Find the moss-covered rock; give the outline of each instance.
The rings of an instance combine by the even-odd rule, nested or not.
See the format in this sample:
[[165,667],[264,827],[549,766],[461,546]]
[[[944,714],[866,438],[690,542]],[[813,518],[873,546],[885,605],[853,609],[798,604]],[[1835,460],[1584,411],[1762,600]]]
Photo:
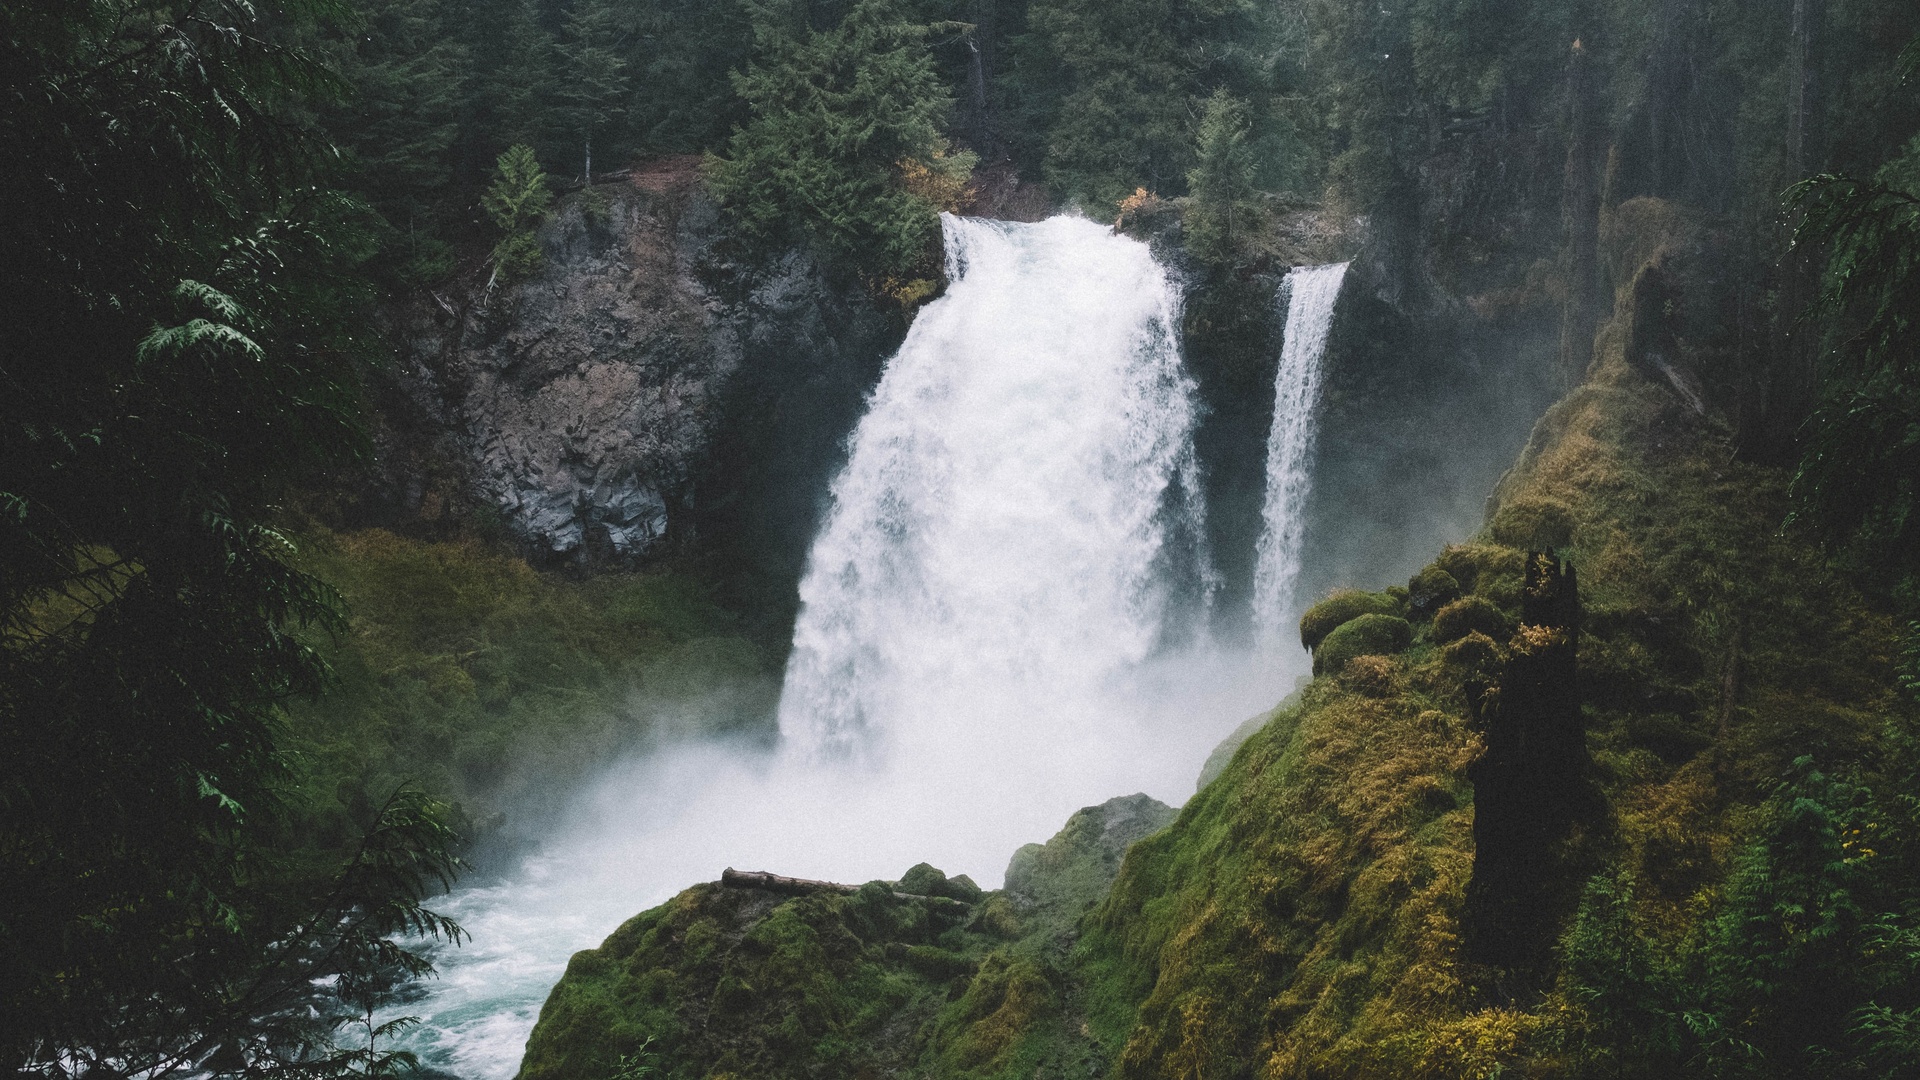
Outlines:
[[1458,672],[1462,680],[1491,680],[1497,676],[1504,662],[1505,652],[1494,638],[1477,631],[1471,631],[1447,645],[1441,652],[1446,666]]
[[1385,593],[1371,593],[1342,588],[1311,606],[1300,621],[1301,642],[1305,648],[1315,651],[1332,632],[1350,621],[1369,614],[1399,616],[1405,613],[1405,599]]
[[1448,644],[1475,632],[1497,641],[1503,641],[1512,631],[1511,621],[1494,603],[1482,596],[1467,596],[1454,601],[1441,608],[1435,613],[1430,633],[1431,639],[1435,644]]
[[1391,655],[1403,651],[1411,644],[1413,635],[1411,624],[1397,616],[1382,614],[1366,614],[1342,624],[1326,637],[1314,654],[1314,674],[1339,673],[1353,658],[1370,655]]
[[1062,964],[1084,913],[1105,896],[1131,843],[1166,826],[1175,811],[1143,794],[1082,809],[1047,844],[1022,847],[1008,871],[1008,890],[983,893],[965,875],[951,878],[925,862],[910,869],[899,882],[870,882],[851,894],[825,890],[796,897],[761,889],[700,885],[627,922],[597,949],[577,953],[550,995],[528,1044],[519,1080],[601,1080],[648,1039],[662,1078],[685,1080],[724,1075],[800,1080],[823,1076],[1024,1076],[1088,1060],[1092,1048]]
[[1430,616],[1440,608],[1458,598],[1463,590],[1460,582],[1449,572],[1435,565],[1430,565],[1414,575],[1407,586],[1409,610],[1417,617]]
[[982,890],[965,874],[950,879],[940,870],[924,862],[909,869],[899,881],[900,891],[914,895],[942,897],[970,904],[977,902],[982,898]]
[[1573,541],[1574,521],[1571,509],[1566,503],[1556,498],[1534,495],[1528,495],[1505,501],[1495,513],[1490,530],[1497,543],[1513,548],[1530,551],[1552,551],[1568,547]]

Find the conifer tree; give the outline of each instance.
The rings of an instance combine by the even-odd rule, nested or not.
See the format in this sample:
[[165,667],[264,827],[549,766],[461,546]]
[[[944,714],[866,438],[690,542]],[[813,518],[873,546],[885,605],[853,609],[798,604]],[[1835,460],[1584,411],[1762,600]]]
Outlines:
[[938,228],[936,206],[922,191],[946,190],[951,184],[922,182],[910,187],[902,175],[910,163],[948,178],[969,174],[975,160],[971,154],[950,154],[940,128],[952,105],[927,48],[928,27],[908,21],[900,0],[857,0],[837,26],[819,31],[807,26],[801,4],[790,3],[760,8],[755,21],[756,60],[734,81],[753,118],[731,138],[728,157],[710,162],[711,187],[745,236],[761,241],[810,241],[821,253],[859,267],[874,279],[909,274],[928,260]]
[[1204,259],[1219,260],[1230,258],[1250,210],[1248,204],[1254,192],[1252,162],[1246,142],[1248,126],[1245,105],[1222,88],[1209,98],[1198,129],[1198,164],[1188,175],[1191,200],[1186,217],[1191,248]]
[[495,268],[490,284],[500,281],[511,282],[520,280],[538,271],[542,258],[535,230],[551,208],[551,195],[546,178],[531,147],[518,143],[499,156],[494,178],[483,197],[483,206],[495,224],[504,234],[491,253]]
[[622,115],[628,84],[628,63],[621,52],[633,30],[626,6],[614,0],[576,0],[566,19],[559,45],[559,97],[565,124],[583,148],[583,183],[592,184],[594,133]]

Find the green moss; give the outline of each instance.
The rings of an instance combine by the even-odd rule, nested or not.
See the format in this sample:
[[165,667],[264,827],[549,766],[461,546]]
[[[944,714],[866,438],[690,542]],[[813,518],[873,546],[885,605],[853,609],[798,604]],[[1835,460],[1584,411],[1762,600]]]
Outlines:
[[1369,593],[1356,590],[1345,589],[1336,591],[1312,606],[1303,616],[1300,624],[1301,640],[1304,647],[1310,650],[1317,649],[1330,634],[1341,626],[1364,615],[1373,614],[1399,616],[1405,613],[1404,598],[1385,593]]
[[[1497,673],[1502,651],[1495,637],[1473,628],[1442,647],[1417,646],[1373,671],[1314,680],[1298,708],[1253,734],[1169,829],[1136,845],[1075,954],[1093,1029],[1123,1078],[1177,1075],[1352,1076],[1597,1075],[1592,1065],[1566,1056],[1578,1004],[1550,996],[1536,1004],[1502,1004],[1459,952],[1459,917],[1472,862],[1472,789],[1464,774],[1477,749],[1462,684]],[[1644,923],[1677,940],[1712,910],[1732,851],[1797,743],[1832,764],[1866,760],[1879,718],[1900,707],[1891,693],[1891,630],[1818,556],[1782,531],[1785,476],[1735,461],[1712,430],[1685,421],[1682,404],[1615,364],[1555,409],[1502,489],[1503,506],[1561,522],[1552,528],[1579,569],[1586,612],[1580,682],[1599,784],[1614,815],[1590,850],[1642,878],[1637,904]],[[1443,623],[1474,621],[1518,601],[1519,552],[1501,543],[1452,547],[1435,564],[1471,590],[1469,600]],[[1726,661],[1736,649],[1745,681],[1726,698]]]
[[1413,634],[1411,625],[1404,619],[1387,614],[1366,614],[1342,624],[1326,637],[1314,654],[1314,673],[1339,673],[1351,659],[1362,656],[1395,654],[1401,652],[1411,644]]
[[1448,644],[1475,632],[1497,641],[1504,641],[1512,632],[1512,623],[1498,607],[1483,596],[1469,596],[1454,601],[1441,608],[1435,613],[1430,633],[1431,639],[1435,644]]
[[1502,545],[1528,551],[1555,551],[1566,547],[1572,542],[1574,523],[1572,510],[1566,503],[1551,497],[1528,495],[1504,502],[1494,516],[1490,530],[1494,539]]
[[1431,565],[1416,573],[1408,583],[1409,609],[1417,616],[1431,615],[1440,608],[1458,598],[1462,592],[1461,583],[1449,572],[1437,566]]

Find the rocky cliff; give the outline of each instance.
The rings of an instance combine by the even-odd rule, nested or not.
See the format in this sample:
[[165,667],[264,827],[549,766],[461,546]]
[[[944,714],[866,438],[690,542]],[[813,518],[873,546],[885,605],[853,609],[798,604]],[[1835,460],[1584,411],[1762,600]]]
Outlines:
[[429,292],[394,320],[402,352],[381,386],[381,456],[365,510],[385,520],[431,525],[464,503],[503,526],[537,564],[618,565],[667,551],[714,553],[776,573],[795,573],[837,450],[879,368],[905,328],[901,315],[799,253],[747,257],[729,245],[715,208],[702,192],[696,159],[663,159],[565,198],[539,235],[545,266],[533,279],[498,289],[478,280],[465,296]]

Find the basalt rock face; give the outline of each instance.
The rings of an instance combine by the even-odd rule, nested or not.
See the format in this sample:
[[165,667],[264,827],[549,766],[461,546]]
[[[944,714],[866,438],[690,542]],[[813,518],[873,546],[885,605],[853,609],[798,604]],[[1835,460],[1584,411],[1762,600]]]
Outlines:
[[[381,503],[388,519],[432,521],[445,503],[464,497],[506,528],[537,564],[615,565],[700,545],[702,534],[743,534],[778,551],[755,554],[778,565],[798,564],[841,439],[902,328],[900,317],[871,300],[857,283],[833,281],[815,262],[799,255],[748,259],[729,249],[716,209],[701,191],[694,161],[669,160],[565,199],[540,235],[546,265],[534,279],[492,290],[479,281],[464,299],[430,292],[400,328],[405,352],[382,388]],[[771,439],[784,445],[777,462],[761,454]],[[808,429],[776,438],[798,416]]]

